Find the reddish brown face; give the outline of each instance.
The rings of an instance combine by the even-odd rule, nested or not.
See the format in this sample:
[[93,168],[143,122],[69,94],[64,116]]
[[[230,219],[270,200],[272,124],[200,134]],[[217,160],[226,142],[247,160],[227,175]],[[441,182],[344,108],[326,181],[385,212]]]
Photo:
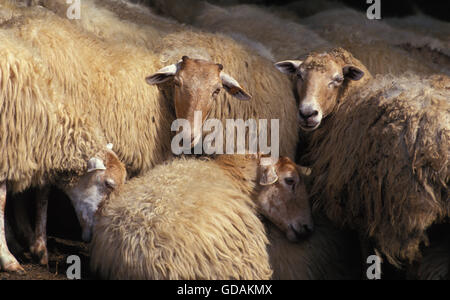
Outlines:
[[262,214],[284,232],[289,240],[294,242],[312,233],[314,227],[312,217],[310,205],[304,181],[298,166],[289,159],[285,157],[281,157],[277,162],[265,163],[261,159],[260,174],[260,180],[261,190],[258,196],[258,206]]
[[193,128],[194,121],[194,112],[201,112],[201,125],[205,121],[211,109],[214,102],[222,89],[222,82],[220,76],[223,69],[222,65],[210,63],[202,60],[184,59],[177,74],[173,77],[174,89],[174,100],[177,119],[187,119]]
[[355,66],[347,65],[341,61],[336,59],[331,55],[327,53],[310,55],[305,61],[285,61],[277,63],[276,66],[281,72],[297,76],[297,89],[299,96],[299,120],[301,128],[306,131],[312,131],[318,128],[324,118],[331,114],[337,104],[339,96],[345,86],[345,82],[349,80],[358,81],[364,76],[364,72]]
[[[174,96],[174,101],[177,119],[183,119],[188,121],[192,130],[194,127],[194,117],[196,112],[201,113],[200,125],[202,125],[207,118],[210,112],[214,102],[219,94],[223,89],[236,98],[240,100],[250,100],[251,96],[241,88],[238,82],[229,75],[223,72],[223,66],[221,65],[198,59],[191,59],[185,56],[176,64],[166,67],[146,78],[147,82],[152,85],[162,83],[170,80],[173,82]],[[194,132],[192,132],[191,141],[196,141],[199,136],[194,136]]]

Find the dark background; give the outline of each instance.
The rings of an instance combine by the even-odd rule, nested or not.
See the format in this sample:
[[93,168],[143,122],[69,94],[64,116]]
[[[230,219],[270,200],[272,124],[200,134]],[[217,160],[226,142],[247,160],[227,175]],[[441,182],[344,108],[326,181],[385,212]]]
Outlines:
[[[381,0],[382,17],[400,17],[414,14],[418,12],[422,12],[439,19],[450,22],[450,0],[443,0],[439,1],[435,0]],[[315,2],[315,0],[282,0],[278,1],[268,0],[245,0],[239,2],[246,3],[254,3],[268,5],[285,5],[294,2],[304,2],[311,1]],[[367,4],[365,0],[333,0],[329,2],[343,3],[349,6],[362,11],[367,11],[367,8],[372,4]],[[221,1],[222,3],[226,3],[226,1]],[[210,1],[214,3],[214,0]]]

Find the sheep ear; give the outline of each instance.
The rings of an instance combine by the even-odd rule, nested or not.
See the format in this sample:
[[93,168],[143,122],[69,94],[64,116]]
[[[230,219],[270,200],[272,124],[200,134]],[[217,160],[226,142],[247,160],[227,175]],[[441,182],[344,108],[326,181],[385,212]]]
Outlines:
[[251,99],[253,97],[245,91],[234,78],[227,74],[221,71],[220,75],[221,81],[222,79],[222,84],[224,88],[226,91],[237,99],[246,101]]
[[106,168],[104,164],[103,160],[102,160],[98,158],[91,158],[88,162],[88,168],[87,172],[89,173],[93,172],[97,170],[106,170]]
[[343,68],[343,71],[344,77],[354,81],[359,81],[365,74],[363,71],[358,68],[354,66],[348,65]]
[[182,62],[178,62],[178,63],[167,66],[161,69],[154,74],[149,76],[146,78],[146,82],[150,85],[155,85],[160,84],[166,82],[170,80],[176,75],[180,68]]
[[298,165],[297,165],[299,173],[304,176],[308,177],[312,174],[312,170],[311,168]]
[[276,172],[275,165],[277,161],[277,160],[274,159],[269,157],[270,158],[261,158],[260,165],[261,172],[260,181],[260,185],[265,186],[271,185],[277,182],[278,180],[278,176]]
[[287,61],[282,61],[275,64],[275,67],[281,72],[285,74],[292,75],[296,74],[303,63],[303,61],[297,60],[285,60]]

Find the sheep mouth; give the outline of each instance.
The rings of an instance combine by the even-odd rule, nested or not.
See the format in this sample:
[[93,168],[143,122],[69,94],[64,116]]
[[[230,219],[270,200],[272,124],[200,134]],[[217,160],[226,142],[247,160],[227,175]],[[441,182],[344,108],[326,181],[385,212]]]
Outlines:
[[300,127],[305,131],[313,131],[317,129],[320,125],[320,122],[314,123],[316,124],[312,124],[305,122],[300,122]]

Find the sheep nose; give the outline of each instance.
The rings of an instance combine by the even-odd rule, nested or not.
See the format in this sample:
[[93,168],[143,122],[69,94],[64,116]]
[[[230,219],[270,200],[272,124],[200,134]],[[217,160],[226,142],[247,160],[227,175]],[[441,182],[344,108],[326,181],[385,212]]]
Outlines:
[[297,229],[296,226],[294,226],[290,225],[290,226],[296,237],[299,240],[303,239],[307,237],[312,234],[313,230],[314,230],[312,225],[301,225],[300,223]]
[[319,114],[317,110],[299,110],[299,114],[302,119],[307,120],[318,115]]

